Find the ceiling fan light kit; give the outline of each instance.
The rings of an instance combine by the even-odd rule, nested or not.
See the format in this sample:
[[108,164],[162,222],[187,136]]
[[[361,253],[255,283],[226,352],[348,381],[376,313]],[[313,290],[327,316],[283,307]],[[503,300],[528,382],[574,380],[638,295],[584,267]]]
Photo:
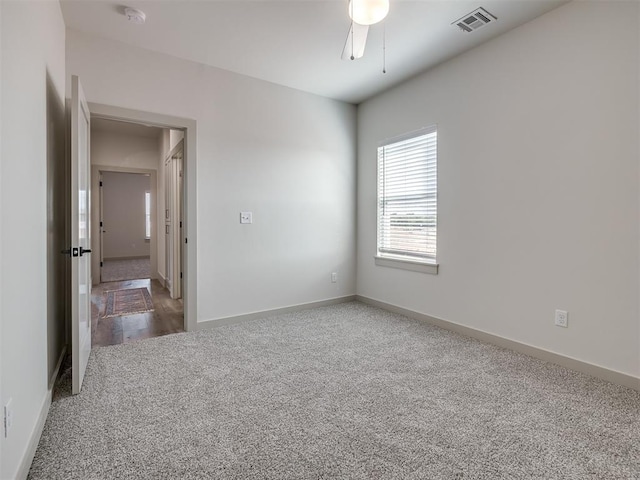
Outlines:
[[389,11],[389,0],[350,0],[349,5],[349,16],[353,21],[355,23],[362,25],[372,25],[381,21],[386,17]]

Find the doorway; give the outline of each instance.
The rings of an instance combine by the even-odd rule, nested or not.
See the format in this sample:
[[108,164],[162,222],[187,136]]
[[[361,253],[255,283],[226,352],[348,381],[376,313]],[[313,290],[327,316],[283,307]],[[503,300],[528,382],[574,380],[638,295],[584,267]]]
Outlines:
[[[97,222],[99,255],[94,255],[99,263],[99,283],[103,283],[139,279],[151,279],[157,264],[157,253],[156,240],[152,234],[152,205],[156,204],[155,187],[152,192],[152,173],[135,173],[106,170],[99,170],[99,217]],[[153,262],[154,270],[151,266]]]
[[[166,195],[169,185],[165,181],[165,160],[170,130],[158,127],[108,119],[92,119],[91,137],[92,189],[93,261],[92,278],[94,286],[92,298],[93,344],[103,346],[184,331],[184,312],[181,289],[168,290],[165,255],[168,245],[160,214],[166,210],[171,211],[176,224],[182,225],[182,216],[167,205],[167,197],[178,206],[183,204],[181,197],[183,191],[180,183]],[[176,173],[182,175],[182,156],[174,154]],[[171,256],[172,263],[181,273],[181,254],[176,260]],[[180,236],[176,236],[171,245],[181,246]],[[117,309],[128,304],[129,308]],[[173,283],[178,289],[181,283]]]
[[[196,182],[196,121],[188,119],[99,104],[89,103],[92,122],[96,119],[113,120],[128,123],[134,123],[148,127],[154,127],[173,130],[182,134],[183,155],[183,190],[180,196],[182,200],[182,228],[179,237],[179,247],[182,252],[182,262],[181,269],[183,273],[181,285],[182,299],[171,299],[180,303],[183,310],[184,330],[191,331],[197,329],[197,249]],[[160,226],[159,217],[165,213],[158,208],[154,216],[158,220],[155,225]],[[163,239],[163,235],[156,235],[158,249]],[[161,262],[162,256],[158,251],[157,262]],[[161,202],[162,194],[157,194],[157,202]],[[158,178],[157,184],[162,186],[162,179]],[[121,168],[132,168],[130,164]],[[97,182],[95,174],[91,180]]]

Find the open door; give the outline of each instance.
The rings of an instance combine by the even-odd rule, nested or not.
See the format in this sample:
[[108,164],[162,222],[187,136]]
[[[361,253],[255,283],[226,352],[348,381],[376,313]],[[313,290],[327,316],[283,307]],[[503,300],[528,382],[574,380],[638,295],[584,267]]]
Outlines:
[[70,252],[72,264],[71,269],[71,294],[72,306],[71,310],[72,334],[72,394],[80,393],[91,349],[91,263],[87,254],[91,252],[90,202],[90,113],[78,77],[72,76],[71,119],[71,227],[71,245]]

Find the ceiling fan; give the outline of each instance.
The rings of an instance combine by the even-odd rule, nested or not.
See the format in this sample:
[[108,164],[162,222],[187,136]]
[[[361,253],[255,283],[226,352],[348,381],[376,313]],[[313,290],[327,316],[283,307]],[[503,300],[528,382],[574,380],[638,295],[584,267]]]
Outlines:
[[348,14],[351,20],[351,24],[343,50],[341,59],[346,60],[355,60],[363,56],[369,29],[370,26],[383,20],[387,15],[389,11],[389,0],[349,0]]

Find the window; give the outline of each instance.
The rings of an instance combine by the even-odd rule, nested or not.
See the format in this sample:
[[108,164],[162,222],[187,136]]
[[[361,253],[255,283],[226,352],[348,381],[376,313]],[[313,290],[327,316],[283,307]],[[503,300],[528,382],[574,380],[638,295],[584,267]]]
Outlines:
[[437,274],[436,254],[437,238],[437,130],[434,126],[383,142],[378,149],[378,182],[377,249],[376,264]]
[[145,238],[150,240],[151,234],[151,192],[145,192]]

